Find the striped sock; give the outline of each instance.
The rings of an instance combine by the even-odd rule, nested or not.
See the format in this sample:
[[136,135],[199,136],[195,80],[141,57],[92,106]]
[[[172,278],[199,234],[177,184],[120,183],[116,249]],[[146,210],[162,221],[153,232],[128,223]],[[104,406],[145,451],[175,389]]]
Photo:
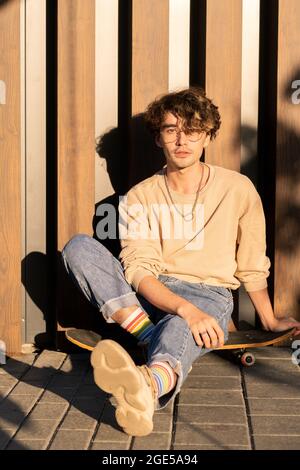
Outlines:
[[139,307],[134,311],[129,316],[120,326],[130,333],[134,335],[139,341],[145,341],[147,342],[150,338],[152,334],[154,327],[153,323],[150,320],[147,314]]
[[152,373],[157,387],[158,397],[166,394],[176,386],[177,376],[172,367],[166,362],[154,362],[149,367]]

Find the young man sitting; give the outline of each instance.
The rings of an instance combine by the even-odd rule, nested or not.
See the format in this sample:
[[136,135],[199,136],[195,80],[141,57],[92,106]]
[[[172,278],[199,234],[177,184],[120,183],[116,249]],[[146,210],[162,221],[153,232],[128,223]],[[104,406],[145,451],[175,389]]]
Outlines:
[[300,323],[290,318],[280,319],[275,318],[267,290],[270,261],[266,255],[265,222],[261,199],[250,179],[240,173],[200,161],[203,151],[215,137],[220,125],[218,109],[201,89],[192,88],[167,94],[149,104],[145,116],[157,144],[165,154],[166,164],[160,171],[131,188],[119,205],[119,224],[122,249],[118,260],[100,243],[87,235],[76,235],[65,246],[62,255],[67,270],[84,294],[100,311],[107,322],[115,322],[131,333],[140,341],[148,343],[148,360],[145,366],[136,366],[127,352],[113,340],[99,341],[91,356],[96,384],[105,391],[113,394],[117,401],[116,420],[126,433],[136,436],[148,434],[153,430],[153,410],[163,408],[179,391],[194,361],[200,356],[224,344],[228,336],[228,326],[233,309],[232,290],[237,290],[242,282],[266,330],[281,331],[295,326],[300,330]]

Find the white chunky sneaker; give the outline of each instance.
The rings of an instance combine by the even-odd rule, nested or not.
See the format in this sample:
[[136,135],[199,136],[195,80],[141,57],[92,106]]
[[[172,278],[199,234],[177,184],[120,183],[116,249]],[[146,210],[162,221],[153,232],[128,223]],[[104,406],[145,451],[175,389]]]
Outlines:
[[157,396],[154,379],[151,372],[147,366],[136,366],[126,350],[113,340],[101,340],[94,349],[91,355],[91,363],[94,369],[94,379],[96,384],[104,391],[110,393],[115,397],[117,404],[115,416],[118,423],[127,434],[134,436],[144,436],[150,434],[153,429],[153,417]]

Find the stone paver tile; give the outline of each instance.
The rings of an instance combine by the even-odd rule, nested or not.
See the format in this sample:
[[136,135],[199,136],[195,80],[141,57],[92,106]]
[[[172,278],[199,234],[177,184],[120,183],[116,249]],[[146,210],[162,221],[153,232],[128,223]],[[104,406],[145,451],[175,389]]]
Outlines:
[[1,388],[7,388],[11,389],[18,381],[19,380],[11,376],[4,375],[0,375],[0,384]]
[[92,437],[93,431],[89,430],[59,430],[55,436],[55,437],[48,450],[83,450],[88,449],[90,441]]
[[74,361],[71,357],[67,357],[63,364],[61,366],[59,370],[62,372],[68,373],[68,375],[80,375],[90,368],[88,360],[86,361],[79,361],[74,359]]
[[2,413],[0,416],[0,429],[3,430],[8,430],[8,429],[16,431],[25,418],[26,415],[22,412],[19,411],[12,413]]
[[248,400],[248,404],[250,409],[250,414],[253,415],[293,415],[300,415],[300,399],[293,399],[295,398],[285,399],[269,397],[267,398],[252,398]]
[[253,348],[252,350],[255,355],[257,359],[265,358],[278,359],[286,359],[290,360],[292,352],[293,352],[291,348],[277,347],[264,347],[262,348]]
[[262,435],[254,435],[255,450],[300,450],[300,436],[286,436],[278,435],[280,436]]
[[198,376],[225,377],[240,377],[240,370],[238,366],[229,362],[222,364],[205,364],[199,363],[193,364],[192,369],[188,376],[200,375]]
[[128,442],[124,441],[125,442],[94,442],[92,445],[91,450],[108,450],[106,451],[113,450],[128,450],[130,443],[130,439]]
[[68,374],[62,375],[63,374],[58,374],[54,376],[53,376],[51,380],[48,385],[49,389],[62,387],[71,388],[77,388],[77,387],[81,382],[80,378],[77,377],[79,376],[69,376]]
[[153,432],[147,436],[139,437],[135,437],[132,448],[134,450],[169,450],[171,443],[171,433],[163,433]]
[[31,409],[36,402],[38,398],[34,395],[13,395],[15,396],[10,396],[6,399],[1,402],[0,407],[0,416],[3,416],[7,414],[20,413],[27,414]]
[[173,415],[174,406],[175,400],[175,396],[168,404],[165,408],[159,409],[154,412],[157,414],[169,414]]
[[31,354],[26,354],[14,355],[9,358],[6,365],[8,369],[13,369],[22,365],[20,364],[28,365],[32,365],[36,358],[38,354],[36,353],[29,353]]
[[66,388],[55,388],[57,389],[45,390],[39,401],[39,403],[68,403],[72,398],[74,394],[74,389]]
[[201,357],[200,357],[194,362],[193,367],[197,364],[218,364],[220,365],[228,363],[228,360],[227,360],[222,357],[218,353],[210,352]]
[[30,419],[61,419],[68,407],[67,403],[60,404],[62,403],[56,404],[42,403],[38,403],[32,411],[30,415]]
[[90,352],[86,350],[86,352],[78,353],[73,353],[68,355],[68,359],[69,357],[71,361],[76,362],[84,362],[89,361],[90,355],[91,354]]
[[189,423],[210,424],[238,424],[247,425],[247,419],[246,412],[244,407],[230,406],[215,406],[199,405],[195,406],[191,405],[182,405],[177,407],[177,422]]
[[153,422],[154,426],[153,428],[153,432],[163,433],[168,432],[170,433],[172,430],[173,419],[172,415],[164,414],[160,414],[154,413],[154,417]]
[[95,429],[97,423],[96,419],[90,416],[84,415],[83,413],[75,412],[68,412],[67,416],[64,419],[60,427],[61,430],[71,430],[75,429],[80,430],[88,430]]
[[10,394],[10,398],[16,395],[34,395],[36,396],[41,394],[42,393],[42,389],[40,387],[36,386],[33,384],[28,384],[21,381],[14,387]]
[[189,375],[183,385],[183,389],[192,388],[199,390],[200,389],[207,389],[232,390],[230,391],[237,390],[241,390],[241,383],[240,378],[230,377],[221,377],[193,376]]
[[35,367],[46,368],[53,368],[58,369],[62,364],[66,358],[67,356],[66,354],[61,352],[44,350],[38,357],[35,363]]
[[251,417],[253,432],[254,434],[291,435],[296,435],[300,436],[300,420],[299,416],[253,416]]
[[18,432],[17,431],[16,438],[19,439],[50,439],[54,432],[57,426],[59,421],[55,419],[30,419],[30,417],[25,420]]
[[218,391],[210,390],[204,390],[183,389],[179,396],[179,404],[187,404],[214,405],[218,404],[221,405],[244,405],[244,401],[242,392],[236,391],[230,391],[216,390]]
[[95,384],[93,373],[91,370],[90,372],[88,372],[84,378],[84,384]]
[[76,398],[83,397],[87,397],[93,399],[99,399],[102,397],[107,397],[107,394],[100,389],[94,384],[88,385],[90,384],[82,384],[80,386],[76,392]]
[[246,394],[248,398],[268,398],[272,397],[281,398],[299,398],[299,387],[292,383],[270,383],[266,384],[258,383],[246,384]]
[[114,425],[103,422],[102,421],[93,440],[96,441],[117,441],[119,442],[126,441],[128,437],[126,433],[119,427],[117,423],[114,424]]
[[2,389],[0,385],[0,403],[8,396],[11,390],[10,388],[4,387]]
[[87,412],[85,413],[89,414],[93,411],[93,416],[98,416],[98,417],[102,414],[105,402],[106,402],[107,398],[104,396],[99,399],[95,400],[91,400],[90,398],[74,398],[72,401],[72,405],[70,411],[73,411],[78,410],[82,412]]
[[[203,445],[196,444],[191,446],[187,445],[179,445],[174,446],[174,450],[187,450],[191,451],[191,457],[193,456],[192,451],[195,450],[246,450],[250,450],[250,446],[241,446],[235,445],[229,446]],[[198,460],[199,462],[199,457]]]
[[32,368],[22,376],[22,381],[28,383],[35,381],[48,380],[48,382],[57,371],[55,370],[57,369],[48,369]]
[[46,440],[38,439],[25,439],[21,440],[15,439],[11,441],[6,449],[7,450],[45,450],[47,447],[47,442]]
[[0,450],[1,450],[5,449],[9,442],[12,436],[14,435],[15,431],[12,429],[0,429]]
[[295,365],[290,361],[277,360],[269,359],[259,359],[253,367],[243,369],[244,375],[246,379],[251,380],[278,381],[282,379],[291,375],[296,378],[298,376],[300,379],[300,370],[299,366]]
[[101,418],[101,422],[93,441],[118,441],[120,442],[128,439],[128,435],[124,433],[124,432],[119,426],[116,421],[115,416],[115,410],[110,403],[106,404]]
[[212,425],[206,425],[187,423],[177,423],[175,439],[175,445],[186,444],[194,445],[201,444],[209,444],[219,446],[228,445],[226,446],[241,445],[249,445],[248,426],[234,425],[226,425],[222,424]]

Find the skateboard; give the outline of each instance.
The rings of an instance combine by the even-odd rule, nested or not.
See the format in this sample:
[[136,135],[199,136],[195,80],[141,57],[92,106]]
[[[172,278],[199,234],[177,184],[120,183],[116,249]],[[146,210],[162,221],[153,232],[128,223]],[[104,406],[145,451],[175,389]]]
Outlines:
[[87,350],[92,351],[99,341],[101,341],[102,337],[97,333],[93,331],[89,330],[81,329],[70,329],[65,331],[65,335],[68,340],[72,343],[82,348]]
[[[214,351],[229,351],[233,358],[245,366],[250,367],[255,363],[255,355],[247,349],[267,346],[276,344],[290,338],[294,330],[293,328],[282,332],[273,332],[254,329],[249,324],[243,323],[243,330],[235,331],[229,333],[229,338],[222,348],[214,348]],[[67,339],[74,344],[86,350],[92,351],[97,344],[103,338],[97,333],[89,330],[81,329],[68,329],[65,333]]]
[[274,332],[257,329],[253,329],[251,325],[243,321],[242,328],[237,331],[230,332],[228,340],[223,347],[214,349],[214,351],[228,351],[235,360],[248,367],[252,366],[255,362],[255,354],[247,350],[253,348],[258,348],[277,344],[289,339],[292,335],[295,329],[293,328],[280,332]]

